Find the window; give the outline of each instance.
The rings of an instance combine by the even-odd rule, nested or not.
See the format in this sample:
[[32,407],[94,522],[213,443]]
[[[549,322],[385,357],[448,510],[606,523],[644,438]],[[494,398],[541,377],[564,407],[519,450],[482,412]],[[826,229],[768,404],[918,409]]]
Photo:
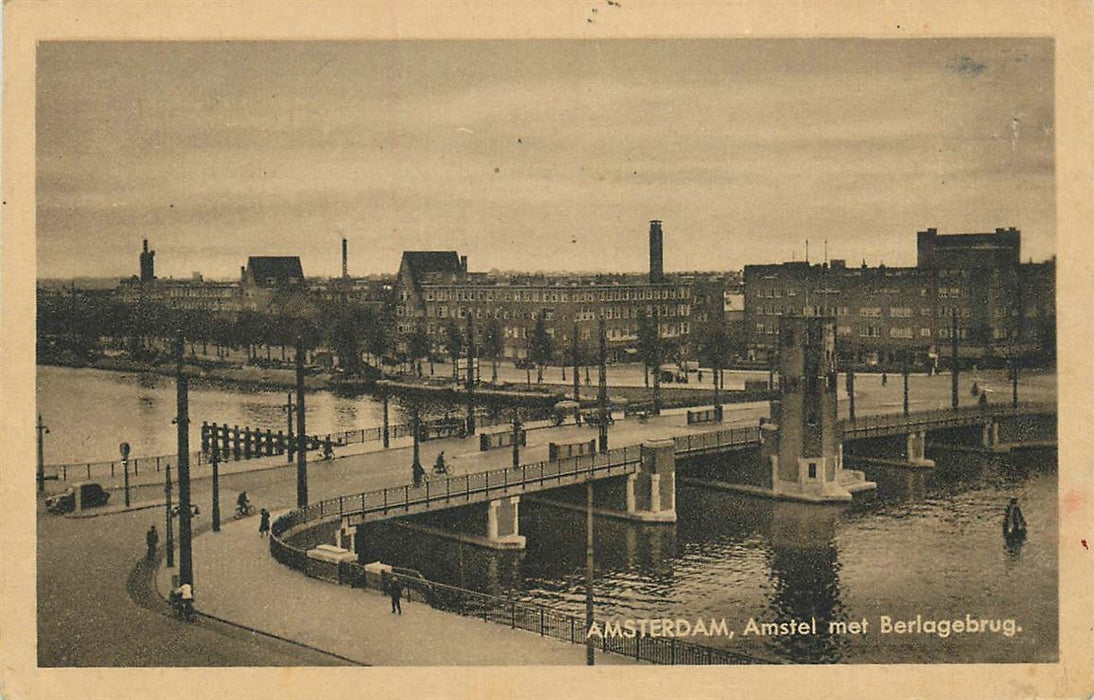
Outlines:
[[920,336],[922,337],[929,338],[931,335],[931,329],[928,327],[920,327]]
[[908,307],[890,307],[889,315],[894,318],[909,318],[913,316],[914,312],[912,308]]
[[808,478],[813,479],[817,479],[817,466],[815,462],[808,462]]
[[860,316],[865,317],[881,317],[881,307],[862,307],[859,311]]
[[839,325],[837,328],[837,334],[841,336],[848,336],[852,334],[852,330],[851,326],[843,325]]
[[860,336],[865,337],[875,337],[873,338],[881,337],[881,329],[879,326],[867,325],[863,326],[860,332]]
[[913,329],[910,327],[891,327],[889,330],[889,334],[890,338],[905,339],[909,339],[913,338]]

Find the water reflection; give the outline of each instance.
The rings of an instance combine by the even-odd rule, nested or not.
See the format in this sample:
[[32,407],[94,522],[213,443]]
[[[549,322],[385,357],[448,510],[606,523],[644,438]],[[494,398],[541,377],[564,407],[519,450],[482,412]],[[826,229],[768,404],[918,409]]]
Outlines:
[[844,612],[840,597],[838,549],[834,541],[836,524],[842,510],[838,507],[776,502],[768,509],[767,530],[769,545],[768,561],[773,588],[769,607],[774,621],[817,621],[817,634],[777,636],[769,639],[773,650],[786,657],[814,662],[831,662],[840,659],[841,637],[829,634],[827,622],[844,620]]

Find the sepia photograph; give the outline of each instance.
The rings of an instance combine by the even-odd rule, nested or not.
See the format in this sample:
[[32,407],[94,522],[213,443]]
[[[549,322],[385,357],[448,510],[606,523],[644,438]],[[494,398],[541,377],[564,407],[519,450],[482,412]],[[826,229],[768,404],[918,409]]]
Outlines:
[[[1062,520],[1086,511],[1061,474],[1057,343],[1059,190],[1059,45],[1051,34],[796,36],[525,35],[349,37],[332,31],[321,37],[44,37],[33,44],[32,199],[28,276],[33,392],[4,407],[36,454],[33,481],[23,461],[27,521],[34,667],[52,669],[368,667],[618,667],[855,667],[991,668],[1062,663],[1062,601]],[[570,4],[569,16],[595,33],[633,12],[629,2]]]

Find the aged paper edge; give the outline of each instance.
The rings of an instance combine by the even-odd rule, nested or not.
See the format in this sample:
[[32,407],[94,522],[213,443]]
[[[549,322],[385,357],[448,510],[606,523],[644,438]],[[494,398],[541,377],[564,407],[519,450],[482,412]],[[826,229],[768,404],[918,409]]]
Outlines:
[[[707,3],[679,6],[627,0],[612,26],[584,22],[589,2],[499,3],[120,2],[9,2],[4,5],[2,320],[3,469],[0,473],[0,542],[5,562],[0,575],[0,694],[5,698],[113,697],[310,697],[319,692],[336,697],[376,693],[396,697],[643,697],[668,693],[690,697],[786,697],[803,693],[818,697],[1090,697],[1094,690],[1094,604],[1091,600],[1094,554],[1079,543],[1094,542],[1094,469],[1090,463],[1091,371],[1083,356],[1092,338],[1090,306],[1094,265],[1084,245],[1094,213],[1092,205],[1091,4],[1082,1],[1008,2],[767,2]],[[33,461],[34,343],[35,233],[34,125],[35,45],[40,40],[329,39],[420,38],[526,38],[753,37],[761,36],[909,38],[1031,36],[1054,37],[1056,61],[1056,149],[1060,431],[1060,662],[1056,664],[738,667],[732,668],[521,668],[251,669],[40,669],[36,668],[35,545]]]

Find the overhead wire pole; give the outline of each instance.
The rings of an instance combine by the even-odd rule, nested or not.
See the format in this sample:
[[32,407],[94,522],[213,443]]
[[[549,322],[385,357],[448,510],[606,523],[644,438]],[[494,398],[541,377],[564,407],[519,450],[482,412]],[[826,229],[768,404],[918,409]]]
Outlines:
[[174,567],[174,554],[175,550],[174,545],[172,503],[172,491],[171,466],[168,464],[165,469],[165,496],[166,518],[165,549],[166,547],[166,563],[167,567]]
[[294,404],[292,398],[292,392],[288,392],[286,406],[287,428],[287,447],[286,452],[288,464],[292,464],[294,457],[294,437],[293,418]]
[[958,335],[957,312],[955,307],[951,319],[951,400],[952,408],[956,410],[959,404],[959,391],[958,387],[959,383],[958,358]]
[[296,433],[297,445],[296,455],[297,469],[297,508],[305,508],[308,504],[308,495],[306,451],[307,445],[305,417],[304,353],[304,338],[301,332],[297,338],[296,356],[295,360],[296,368],[296,407],[297,429]]
[[571,358],[573,365],[573,379],[574,401],[580,402],[579,356],[578,335],[578,325],[575,320],[572,329]]
[[189,447],[188,380],[184,372],[184,337],[180,331],[176,342],[177,362],[177,446],[178,450],[177,469],[179,508],[179,584],[193,584],[191,509],[190,493]]
[[474,369],[475,359],[474,329],[472,313],[469,307],[467,313],[467,375],[466,382],[467,404],[467,433],[473,436],[476,430],[474,390],[475,378],[475,373]]
[[37,493],[40,495],[44,493],[44,483],[45,479],[44,464],[44,434],[49,434],[49,428],[43,424],[42,416],[39,414],[36,426],[37,436]]
[[607,357],[606,346],[606,330],[604,316],[599,316],[598,323],[599,367],[598,408],[598,419],[599,453],[608,453],[608,400],[606,362]]
[[586,590],[585,611],[586,651],[586,664],[590,666],[594,665],[595,642],[593,636],[588,634],[594,620],[594,596],[593,592],[594,564],[594,528],[593,507],[594,503],[593,482],[591,478],[586,483],[586,579],[585,586]]

